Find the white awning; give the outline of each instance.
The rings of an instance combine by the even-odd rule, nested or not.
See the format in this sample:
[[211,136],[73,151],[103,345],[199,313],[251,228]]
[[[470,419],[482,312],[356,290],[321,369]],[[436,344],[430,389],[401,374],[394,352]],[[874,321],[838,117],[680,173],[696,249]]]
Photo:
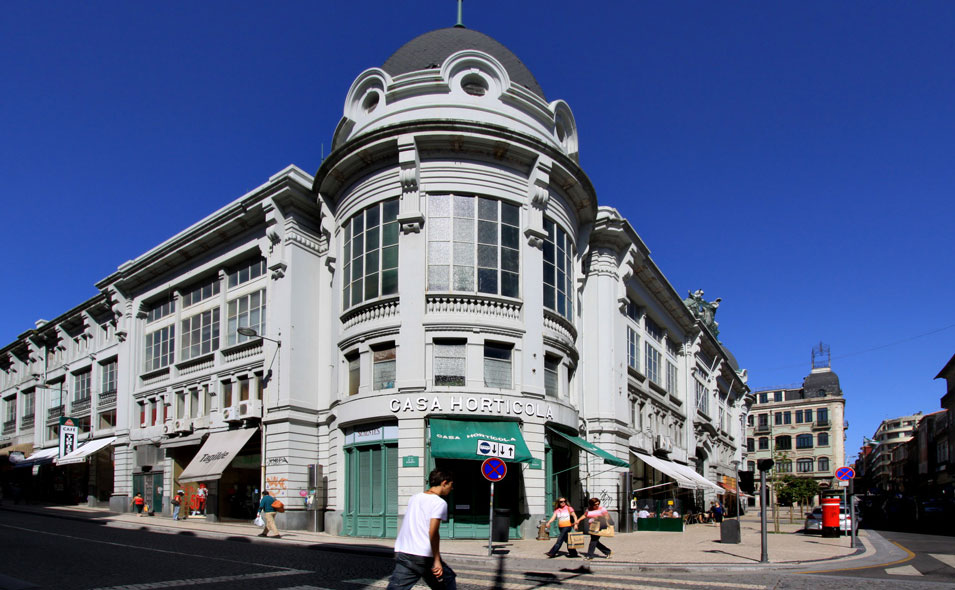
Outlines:
[[63,465],[81,463],[85,461],[87,457],[100,450],[104,449],[117,439],[115,436],[98,439],[95,439],[87,442],[73,451],[54,461],[59,465]]
[[724,492],[723,488],[712,482],[707,479],[688,466],[680,464],[673,463],[674,467],[682,474],[696,482],[697,482],[699,489],[706,489],[720,493]]
[[160,447],[164,449],[169,448],[174,448],[186,446],[194,446],[199,445],[206,434],[205,432],[198,432],[200,433],[195,433],[182,437],[169,438],[161,442]]
[[242,429],[212,433],[189,464],[183,471],[178,479],[179,483],[184,483],[214,480],[221,478],[223,472],[257,430],[256,428]]
[[14,465],[18,468],[27,467],[39,464],[43,464],[51,462],[59,453],[59,448],[55,446],[48,448],[39,450],[23,460]]
[[676,468],[676,463],[650,455],[640,454],[635,454],[635,456],[649,466],[666,475],[675,481],[678,487],[689,489],[700,489],[701,487],[699,483],[683,474]]

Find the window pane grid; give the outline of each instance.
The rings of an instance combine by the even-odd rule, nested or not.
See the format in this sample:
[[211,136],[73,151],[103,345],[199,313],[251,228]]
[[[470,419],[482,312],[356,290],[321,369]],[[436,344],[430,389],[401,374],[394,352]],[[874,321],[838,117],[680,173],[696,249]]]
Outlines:
[[345,226],[344,230],[343,275],[343,292],[342,305],[343,309],[380,297],[397,293],[398,283],[398,200],[392,199],[371,206],[353,216]]
[[569,321],[573,321],[573,246],[569,236],[551,220],[545,219],[544,226],[547,236],[544,241],[544,280],[543,284],[544,296],[544,306],[554,311]]
[[262,289],[233,300],[228,303],[228,345],[230,346],[248,341],[256,337],[245,336],[238,333],[238,328],[247,327],[254,329],[260,335],[265,333],[265,317],[266,313],[265,290]]

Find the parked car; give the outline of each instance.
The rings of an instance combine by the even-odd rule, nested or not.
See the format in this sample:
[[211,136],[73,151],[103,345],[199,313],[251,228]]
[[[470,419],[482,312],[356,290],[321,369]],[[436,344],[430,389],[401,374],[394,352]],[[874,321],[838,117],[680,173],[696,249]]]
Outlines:
[[[822,507],[816,507],[811,512],[807,513],[803,531],[805,533],[821,533],[822,529]],[[850,530],[852,519],[849,515],[846,507],[843,504],[840,508],[840,531],[844,533],[848,534]],[[858,513],[856,517],[858,521]]]

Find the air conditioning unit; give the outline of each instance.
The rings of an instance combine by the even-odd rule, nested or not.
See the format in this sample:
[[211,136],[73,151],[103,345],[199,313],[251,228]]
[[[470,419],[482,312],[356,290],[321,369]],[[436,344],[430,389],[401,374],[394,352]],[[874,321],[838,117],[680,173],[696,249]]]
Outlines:
[[241,420],[238,414],[238,408],[234,407],[223,408],[222,414],[223,420],[228,422]]
[[261,418],[262,414],[262,403],[258,400],[248,400],[240,402],[238,409],[239,418]]
[[654,450],[659,450],[667,452],[671,452],[673,448],[671,440],[667,437],[659,434],[654,437]]
[[162,425],[162,433],[167,435],[172,433],[174,431],[173,424],[168,422]]
[[192,420],[188,419],[179,419],[175,421],[174,426],[176,432],[191,432],[193,428]]
[[193,429],[200,429],[209,427],[209,416],[201,416],[193,420]]

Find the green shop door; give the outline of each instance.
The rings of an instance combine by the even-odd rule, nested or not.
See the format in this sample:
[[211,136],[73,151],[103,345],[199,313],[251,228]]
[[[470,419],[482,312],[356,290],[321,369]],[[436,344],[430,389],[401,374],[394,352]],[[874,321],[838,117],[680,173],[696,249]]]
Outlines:
[[345,448],[346,458],[346,507],[344,517],[343,533],[347,536],[393,538],[397,537],[398,505],[397,477],[398,473],[398,448],[396,442],[358,445]]
[[150,512],[162,513],[163,472],[151,472],[147,473],[133,474],[133,495],[141,492]]

